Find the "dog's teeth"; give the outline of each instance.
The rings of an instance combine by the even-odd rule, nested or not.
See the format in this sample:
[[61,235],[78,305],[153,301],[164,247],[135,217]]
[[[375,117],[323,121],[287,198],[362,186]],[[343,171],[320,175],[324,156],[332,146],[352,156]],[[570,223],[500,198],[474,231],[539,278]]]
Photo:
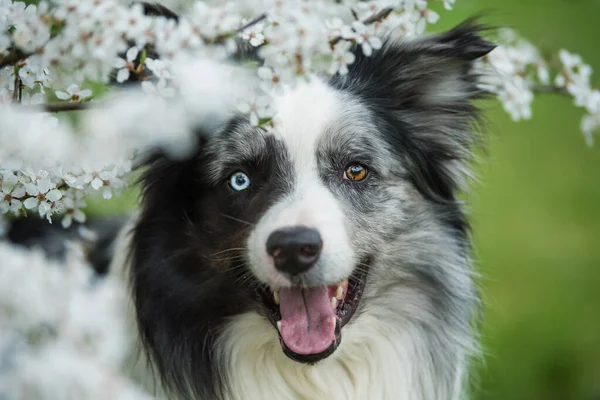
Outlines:
[[281,320],[279,321],[277,321],[277,328],[280,333],[282,328],[282,324]]
[[331,304],[333,309],[336,309],[337,307],[337,299],[334,297],[332,297],[331,300]]
[[338,300],[342,300],[343,296],[343,288],[340,284],[337,288],[336,293],[336,297]]
[[278,291],[274,291],[273,294],[274,302],[277,304],[281,303],[280,302],[279,292]]

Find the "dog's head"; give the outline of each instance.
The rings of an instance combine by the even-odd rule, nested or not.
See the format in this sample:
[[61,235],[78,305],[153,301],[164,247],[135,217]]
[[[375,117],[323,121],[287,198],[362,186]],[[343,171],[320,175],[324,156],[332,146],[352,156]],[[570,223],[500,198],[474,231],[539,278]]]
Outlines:
[[467,257],[467,225],[456,198],[475,139],[472,124],[477,118],[477,108],[470,101],[483,95],[472,63],[494,47],[478,35],[478,26],[466,23],[447,33],[407,42],[388,41],[370,58],[358,51],[348,74],[324,80],[316,78],[275,98],[276,127],[268,131],[253,127],[243,118],[232,119],[220,132],[203,137],[195,158],[176,162],[160,156],[150,160],[145,174],[142,210],[133,235],[133,285],[139,325],[144,339],[162,375],[175,387],[189,389],[191,377],[209,386],[215,382],[219,366],[214,359],[213,344],[229,319],[251,311],[262,315],[277,330],[283,352],[295,361],[313,363],[332,355],[340,345],[345,331],[371,309],[385,309],[408,320],[421,318],[416,311],[385,297],[390,285],[400,285],[419,295],[436,312],[442,313],[443,296],[468,296],[457,291],[473,289],[460,281],[468,277],[467,264],[455,261]]

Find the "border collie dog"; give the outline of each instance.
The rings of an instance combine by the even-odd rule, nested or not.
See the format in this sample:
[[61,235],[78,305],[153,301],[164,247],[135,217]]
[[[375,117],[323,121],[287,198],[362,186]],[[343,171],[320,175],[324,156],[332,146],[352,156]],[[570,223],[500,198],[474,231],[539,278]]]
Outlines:
[[148,159],[142,181],[143,189],[139,213],[117,242],[130,256],[119,250],[111,268],[124,264],[131,280],[132,302],[139,335],[150,364],[168,398],[245,400],[288,399],[456,400],[465,398],[469,357],[478,349],[472,324],[479,304],[472,272],[468,223],[458,195],[468,175],[471,149],[477,142],[478,111],[472,100],[485,96],[474,62],[495,47],[480,36],[481,27],[469,21],[445,33],[407,41],[389,40],[369,58],[354,48],[356,58],[347,75],[323,79],[315,77],[275,98],[277,126],[269,131],[251,126],[244,118],[234,117],[218,130],[203,135],[193,157],[178,161],[159,154]]
[[348,74],[327,79],[314,78],[274,99],[278,124],[269,132],[252,126],[244,119],[234,117],[223,129],[204,136],[194,158],[178,162],[159,155],[149,161],[144,175],[141,208],[130,238],[133,300],[141,339],[165,389],[174,396],[185,399],[348,399],[451,400],[463,398],[469,355],[477,348],[471,324],[479,302],[472,276],[468,224],[457,194],[468,172],[471,146],[476,142],[477,109],[470,101],[484,95],[473,62],[495,48],[479,35],[480,26],[469,21],[446,33],[409,41],[388,40],[372,57],[365,57],[358,48]]

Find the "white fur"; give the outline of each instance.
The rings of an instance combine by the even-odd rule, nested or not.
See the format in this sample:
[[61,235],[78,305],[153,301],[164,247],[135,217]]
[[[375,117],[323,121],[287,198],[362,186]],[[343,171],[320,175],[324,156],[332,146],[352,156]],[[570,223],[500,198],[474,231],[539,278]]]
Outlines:
[[226,400],[298,399],[361,400],[458,400],[462,378],[462,364],[457,364],[455,388],[438,387],[426,344],[423,340],[423,332],[398,318],[390,321],[366,314],[344,329],[342,343],[333,355],[314,366],[310,366],[292,361],[282,353],[275,329],[264,318],[253,312],[234,318],[217,344],[220,354],[231,368],[225,372],[230,383],[229,392],[223,395]]
[[319,141],[337,119],[343,106],[339,95],[318,79],[314,77],[311,82],[302,85],[283,95],[274,102],[277,106],[277,124],[274,133],[275,137],[285,142],[293,165],[294,183],[294,190],[271,207],[259,221],[248,240],[248,255],[251,269],[259,279],[275,288],[290,285],[290,281],[275,269],[272,259],[266,252],[266,242],[272,232],[283,227],[300,225],[316,229],[321,235],[323,242],[323,249],[318,262],[305,277],[306,283],[316,285],[333,284],[347,278],[355,266],[356,258],[350,244],[345,225],[345,217],[339,203],[321,181],[318,172],[316,152]]

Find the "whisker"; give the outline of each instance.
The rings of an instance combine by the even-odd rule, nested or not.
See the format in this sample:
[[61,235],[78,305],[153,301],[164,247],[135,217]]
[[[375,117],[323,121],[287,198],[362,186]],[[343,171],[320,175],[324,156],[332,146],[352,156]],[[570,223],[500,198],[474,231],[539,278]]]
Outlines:
[[209,255],[209,257],[210,257],[227,252],[232,251],[246,250],[244,249],[246,248],[239,247],[237,248],[231,248],[216,252]]
[[255,224],[238,218],[231,216],[227,214],[221,213],[222,216],[226,218],[228,218],[234,221],[246,224],[253,227],[255,226]]
[[[240,263],[242,264],[236,264],[229,267],[228,266],[229,270],[234,271],[241,268],[246,268],[246,264],[244,263]],[[246,260],[241,260],[244,261]]]
[[243,255],[239,255],[237,256],[230,257],[216,258],[208,257],[204,256],[209,260],[214,261],[226,261],[243,260],[245,257]]

